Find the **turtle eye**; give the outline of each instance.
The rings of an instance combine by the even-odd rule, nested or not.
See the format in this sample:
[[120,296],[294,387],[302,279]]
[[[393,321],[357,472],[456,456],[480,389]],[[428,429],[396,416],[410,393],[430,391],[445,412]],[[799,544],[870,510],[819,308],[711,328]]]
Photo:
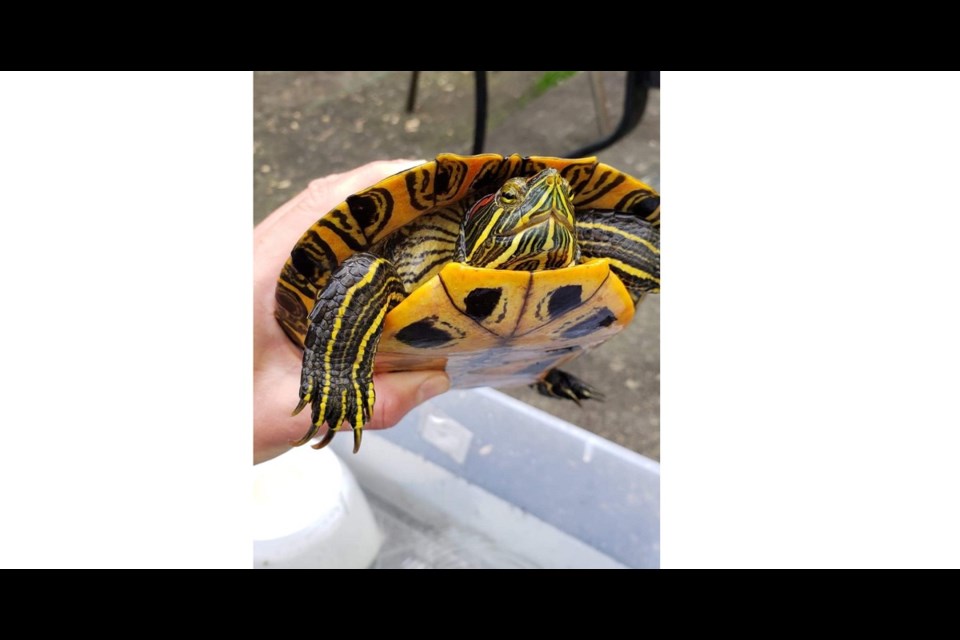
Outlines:
[[499,193],[501,203],[505,205],[511,205],[517,203],[521,197],[521,187],[513,182],[512,181],[504,184]]

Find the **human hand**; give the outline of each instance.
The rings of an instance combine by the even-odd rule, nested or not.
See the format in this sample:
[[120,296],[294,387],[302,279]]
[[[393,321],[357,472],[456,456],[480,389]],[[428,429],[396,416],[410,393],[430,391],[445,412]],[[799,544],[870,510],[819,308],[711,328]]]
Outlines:
[[[277,278],[294,245],[307,228],[348,196],[396,173],[420,163],[408,161],[382,161],[371,163],[348,172],[314,180],[307,189],[280,207],[254,229],[254,463],[260,463],[290,450],[290,442],[300,439],[310,427],[309,411],[292,418],[290,414],[297,403],[302,359],[302,353],[285,334],[274,316]],[[380,429],[392,426],[417,405],[447,390],[450,382],[444,373],[435,371],[375,374],[376,401],[372,417],[364,429]]]

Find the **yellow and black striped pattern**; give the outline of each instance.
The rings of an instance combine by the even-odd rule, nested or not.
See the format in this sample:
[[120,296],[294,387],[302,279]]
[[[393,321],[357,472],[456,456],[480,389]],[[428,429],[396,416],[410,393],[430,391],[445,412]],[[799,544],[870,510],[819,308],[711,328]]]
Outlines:
[[612,270],[625,284],[636,303],[649,293],[658,293],[660,285],[660,263],[659,228],[639,219],[613,211],[589,211],[578,216],[577,225],[578,244],[584,257],[608,258]]
[[462,209],[454,204],[428,212],[401,228],[380,242],[371,247],[370,252],[375,255],[387,257],[392,263],[404,285],[406,291],[413,291],[434,276],[447,264],[455,259],[463,214]]
[[507,181],[496,194],[480,201],[469,213],[464,225],[460,253],[465,264],[487,268],[526,271],[538,271],[562,268],[573,264],[577,259],[575,224],[571,187],[555,168],[546,168],[529,179],[515,178]]
[[495,192],[509,179],[517,177],[528,178],[547,168],[555,168],[572,188],[575,211],[590,209],[613,209],[640,217],[659,226],[659,196],[651,187],[593,158],[575,160],[543,157],[502,156],[489,154],[467,157],[442,153],[434,160],[386,179],[350,197],[325,215],[307,230],[295,246],[280,275],[276,296],[276,317],[290,338],[302,346],[307,330],[307,319],[319,292],[323,290],[337,266],[349,256],[362,251],[369,251],[397,230],[442,207],[451,207],[464,213],[480,198]]
[[373,361],[378,347],[383,322],[387,314],[404,296],[403,285],[390,262],[367,253],[361,253],[347,259],[333,275],[330,284],[320,296],[309,318],[311,325],[305,343],[299,403],[294,411],[294,416],[308,404],[312,405],[312,427],[296,445],[302,445],[314,437],[325,422],[330,427],[325,438],[316,448],[324,447],[344,421],[350,422],[354,429],[355,451],[359,449],[363,425],[367,422],[373,409],[375,393],[372,381]]

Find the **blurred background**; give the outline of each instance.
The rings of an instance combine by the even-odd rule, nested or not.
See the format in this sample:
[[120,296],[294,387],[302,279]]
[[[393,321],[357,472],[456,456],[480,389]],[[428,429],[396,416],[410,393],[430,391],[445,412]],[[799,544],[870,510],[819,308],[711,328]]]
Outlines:
[[[477,79],[474,72],[419,72],[412,92],[413,72],[387,72],[257,72],[254,77],[254,224],[306,187],[311,179],[353,168],[374,160],[399,158],[430,159],[442,152],[469,154],[475,149]],[[503,154],[566,156],[616,132],[623,116],[627,83],[637,79],[623,72],[524,71],[486,73],[486,112],[482,151]],[[545,398],[529,388],[502,389],[505,393],[658,461],[660,453],[659,418],[659,296],[650,296],[638,309],[633,323],[618,336],[564,368],[607,394],[606,402],[585,402],[581,409],[571,402]],[[637,96],[627,124],[633,124],[640,113],[640,94],[647,95],[640,122],[611,146],[593,153],[602,161],[636,177],[659,190],[659,88],[643,89]]]

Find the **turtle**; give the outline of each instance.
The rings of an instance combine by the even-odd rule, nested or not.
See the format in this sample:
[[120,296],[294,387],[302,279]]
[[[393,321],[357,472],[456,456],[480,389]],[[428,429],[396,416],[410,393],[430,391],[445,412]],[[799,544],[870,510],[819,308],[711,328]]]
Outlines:
[[325,447],[345,422],[353,427],[355,454],[375,402],[374,372],[445,369],[454,388],[532,384],[541,394],[576,401],[603,398],[602,392],[557,367],[618,333],[632,320],[635,307],[647,294],[659,292],[659,194],[650,186],[593,158],[569,158],[440,154],[432,161],[407,169],[347,198],[307,229],[291,251],[278,279],[275,316],[288,337],[304,351],[297,414],[310,403],[312,410],[311,428],[293,446],[307,444],[326,422],[328,430],[314,448]]

